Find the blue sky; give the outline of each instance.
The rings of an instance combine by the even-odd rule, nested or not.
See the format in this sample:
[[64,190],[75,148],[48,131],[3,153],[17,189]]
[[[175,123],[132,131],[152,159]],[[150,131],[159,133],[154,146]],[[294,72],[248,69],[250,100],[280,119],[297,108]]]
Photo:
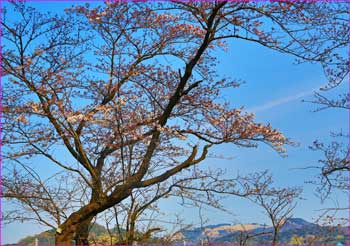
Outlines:
[[[268,122],[293,140],[299,143],[298,147],[287,147],[288,157],[283,158],[270,148],[262,145],[255,149],[244,149],[227,145],[216,148],[216,153],[235,157],[231,160],[206,159],[205,165],[217,166],[228,170],[228,172],[234,174],[238,171],[243,174],[260,170],[271,169],[277,186],[304,186],[303,196],[305,200],[300,200],[293,215],[311,221],[317,216],[319,209],[329,206],[334,206],[331,200],[321,205],[319,198],[314,195],[315,187],[304,183],[317,175],[317,170],[303,170],[298,168],[315,165],[320,157],[320,153],[312,152],[308,148],[315,139],[324,140],[329,140],[329,132],[342,130],[348,133],[348,112],[334,109],[317,112],[311,112],[317,107],[309,103],[302,103],[303,99],[308,100],[312,99],[312,92],[327,83],[320,64],[304,64],[296,65],[292,56],[278,53],[255,44],[235,40],[230,43],[230,48],[228,52],[216,52],[220,62],[218,68],[220,72],[235,78],[244,80],[246,83],[235,89],[224,91],[225,97],[236,107],[244,106],[246,110],[255,113],[257,121]],[[235,215],[230,215],[210,209],[204,210],[210,224],[221,223],[253,222],[268,223],[267,219],[260,209],[249,202],[232,197],[225,200],[224,205]],[[10,225],[4,225],[2,233],[2,243],[14,243],[24,236],[41,231],[43,228],[35,224],[26,224],[17,223]],[[182,209],[180,205],[172,200],[167,200],[160,202],[163,212],[167,218],[176,212],[181,212],[187,223],[199,223],[198,210],[194,209]],[[51,10],[59,12],[74,3],[31,3],[36,7],[43,10]],[[347,195],[336,191],[331,199],[347,204]],[[348,86],[345,82],[336,92],[348,91]]]
[[[298,147],[287,146],[288,157],[283,158],[267,146],[262,145],[255,149],[236,148],[229,145],[217,147],[217,152],[225,155],[234,156],[232,160],[219,160],[209,159],[205,161],[209,165],[214,165],[226,169],[233,174],[237,172],[246,173],[267,169],[271,169],[274,176],[275,185],[280,187],[291,186],[303,186],[304,190],[302,195],[303,199],[299,201],[294,213],[294,217],[300,217],[313,222],[322,208],[334,206],[335,200],[346,206],[347,202],[347,194],[339,192],[334,193],[332,199],[321,204],[319,199],[315,196],[315,186],[304,183],[313,179],[318,170],[311,169],[307,170],[299,168],[317,165],[317,161],[320,157],[320,153],[313,152],[308,148],[315,139],[326,141],[330,139],[329,131],[348,131],[348,115],[346,111],[333,109],[317,112],[311,112],[317,108],[314,104],[302,102],[302,100],[311,100],[313,91],[327,83],[320,64],[307,64],[295,65],[294,58],[272,51],[260,46],[240,41],[233,41],[228,53],[219,53],[221,63],[219,67],[225,73],[235,78],[239,78],[247,81],[242,86],[226,93],[233,105],[240,106],[244,105],[247,110],[255,113],[258,121],[270,123],[294,141],[299,143]],[[210,223],[214,224],[219,223],[256,222],[269,224],[267,218],[258,207],[246,201],[234,197],[226,199],[224,203],[235,216],[231,216],[208,208],[206,215]],[[189,223],[198,221],[198,210],[186,209],[184,213],[188,219]],[[170,213],[175,210],[171,202],[163,201],[164,205]],[[349,90],[346,82],[336,92]],[[342,215],[348,217],[347,212]]]

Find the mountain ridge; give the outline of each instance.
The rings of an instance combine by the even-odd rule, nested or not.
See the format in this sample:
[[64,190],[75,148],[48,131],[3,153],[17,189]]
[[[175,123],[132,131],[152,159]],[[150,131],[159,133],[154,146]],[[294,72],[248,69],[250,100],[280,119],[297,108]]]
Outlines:
[[[246,242],[251,243],[267,243],[271,242],[273,229],[271,226],[256,223],[244,224],[232,224],[223,223],[216,225],[211,225],[202,227],[198,227],[191,230],[180,231],[180,235],[175,236],[175,241],[181,241],[183,240],[195,243],[203,240],[218,243],[227,243],[237,241],[243,235],[249,235],[251,239]],[[303,241],[304,243],[313,240],[317,243],[329,242],[336,243],[345,244],[348,239],[347,227],[333,227],[321,226],[307,221],[301,218],[289,218],[279,233],[280,243],[287,244],[296,241]]]

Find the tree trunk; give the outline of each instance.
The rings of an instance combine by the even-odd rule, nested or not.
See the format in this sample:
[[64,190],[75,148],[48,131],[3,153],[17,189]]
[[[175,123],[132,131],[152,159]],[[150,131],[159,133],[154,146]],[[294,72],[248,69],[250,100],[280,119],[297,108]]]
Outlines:
[[55,237],[55,245],[58,246],[69,246],[73,245],[82,246],[88,246],[89,244],[88,238],[89,234],[89,227],[93,218],[94,217],[91,217],[83,221],[76,226],[65,227],[61,228],[61,232],[56,232]]
[[133,221],[132,220],[128,235],[127,236],[127,240],[126,238],[127,244],[132,245],[134,243],[135,237],[135,222]]
[[273,246],[277,246],[278,244],[278,238],[279,230],[275,228],[274,230],[272,244]]
[[58,246],[71,246],[73,243],[74,230],[73,232],[71,231],[65,230],[60,233],[56,232],[55,235],[55,245]]
[[[95,216],[89,216],[84,220],[77,224],[74,237],[75,243],[76,246],[89,246],[89,232],[91,223],[94,217]],[[94,189],[93,188],[90,200],[90,204],[95,202],[99,200],[100,198],[100,193],[98,188]],[[98,183],[95,187],[99,187]]]
[[92,217],[91,217],[86,220],[82,222],[78,225],[76,230],[74,240],[75,238],[75,245],[80,246],[88,246],[89,244],[88,235],[89,237],[89,231],[92,219],[94,218]]
[[[108,199],[104,198],[100,198],[97,202],[92,202],[82,207],[77,211],[72,213],[64,223],[60,225],[58,231],[55,235],[55,246],[71,246],[74,239],[77,239],[77,235],[81,243],[84,237],[83,235],[88,235],[86,228],[86,224],[90,224],[91,220],[95,216],[99,213],[117,204],[126,198],[131,194],[132,189],[128,187],[122,187],[114,192]],[[78,227],[80,231],[78,234]],[[85,222],[89,220],[89,223]],[[83,243],[82,245],[87,245]]]
[[137,203],[133,209],[132,207],[130,213],[129,211],[128,222],[128,230],[126,234],[126,244],[131,245],[134,243],[136,231],[135,230],[135,224],[139,214],[138,213],[138,205]]

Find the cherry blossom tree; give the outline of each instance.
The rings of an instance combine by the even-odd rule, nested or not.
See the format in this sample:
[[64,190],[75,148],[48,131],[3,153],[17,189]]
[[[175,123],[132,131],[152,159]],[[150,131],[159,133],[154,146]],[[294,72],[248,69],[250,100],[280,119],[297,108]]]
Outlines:
[[[228,175],[221,169],[209,170],[197,170],[193,168],[180,177],[174,177],[170,180],[162,183],[139,190],[135,189],[129,198],[120,203],[105,213],[103,218],[106,223],[108,229],[113,221],[116,225],[116,234],[111,234],[111,238],[118,238],[118,244],[132,244],[136,241],[142,243],[146,243],[154,232],[161,231],[164,227],[164,220],[156,219],[160,216],[165,217],[158,204],[161,199],[180,198],[181,206],[197,208],[205,206],[210,207],[223,212],[230,212],[220,202],[228,195],[232,196],[243,197],[255,196],[264,192],[270,192],[263,195],[271,195],[270,191],[264,190],[262,192],[256,187],[265,187],[271,180],[266,171],[250,174],[245,176],[237,175],[232,178],[224,177]],[[168,219],[165,223],[172,223]]]
[[295,200],[300,196],[301,190],[300,188],[284,188],[282,189],[278,189],[271,191],[274,195],[267,195],[269,196],[259,194],[256,198],[255,202],[264,209],[272,224],[273,230],[273,237],[271,242],[274,246],[278,244],[278,237],[281,230],[291,216],[294,209],[296,205]]
[[264,212],[268,217],[271,222],[272,226],[272,245],[278,245],[278,237],[281,230],[291,216],[296,205],[296,200],[299,199],[302,191],[302,187],[293,187],[279,188],[274,186],[272,175],[268,171],[264,171],[259,177],[259,179],[265,182],[257,182],[251,179],[248,180],[249,185],[252,187],[256,187],[257,193],[247,197],[251,201],[258,205]]
[[[85,244],[80,239],[95,216],[127,199],[135,189],[141,189],[165,182],[172,177],[181,176],[186,169],[199,165],[205,160],[211,147],[220,144],[231,144],[242,147],[256,147],[259,142],[268,144],[278,152],[283,153],[287,138],[269,125],[255,123],[253,114],[245,113],[242,107],[234,107],[222,100],[220,92],[225,88],[238,87],[240,83],[216,72],[217,57],[213,53],[214,49],[227,48],[226,40],[232,38],[250,41],[280,52],[291,54],[304,61],[319,61],[326,67],[331,66],[338,43],[328,38],[328,32],[338,32],[338,13],[344,13],[344,4],[312,3],[262,3],[213,1],[204,3],[168,2],[161,3],[117,2],[107,2],[101,7],[79,6],[67,10],[62,16],[41,13],[21,2],[15,2],[7,7],[15,14],[8,15],[5,9],[1,23],[3,31],[2,61],[3,81],[3,134],[4,152],[7,170],[3,178],[4,182],[10,184],[14,173],[27,177],[21,185],[33,188],[33,183],[43,186],[46,174],[53,164],[55,171],[71,175],[81,183],[84,196],[84,203],[69,205],[69,214],[57,213],[56,245],[70,245],[74,237],[77,244]],[[24,188],[13,192],[10,199],[26,205],[42,200],[29,199],[31,193]],[[335,71],[344,74],[342,65],[325,72],[331,76]],[[54,194],[50,188],[42,191],[47,196]],[[56,183],[56,191],[65,191]],[[49,202],[49,210],[54,209],[54,203]],[[10,185],[5,187],[4,193],[9,193]],[[67,184],[66,189],[75,187]]]
[[[338,44],[330,48],[329,52],[334,52],[330,49],[335,49],[336,51],[332,58],[330,56],[330,63],[324,67],[329,79],[327,84],[314,93],[314,99],[308,102],[313,103],[316,107],[314,111],[316,112],[328,110],[341,111],[350,111],[349,103],[350,99],[350,95],[348,89],[345,85],[349,80],[350,61],[348,56],[350,39],[349,40],[350,28],[344,21],[349,19],[350,9],[344,9],[344,11],[338,13],[335,18],[338,27],[336,31],[330,31],[327,35],[329,39]],[[344,129],[335,129],[329,134],[331,138],[329,141],[322,141],[320,138],[314,141],[310,149],[320,154],[320,158],[317,166],[313,165],[311,168],[316,168],[319,172],[315,179],[309,182],[316,185],[316,191],[322,202],[332,197],[335,192],[340,191],[348,193],[349,187],[348,179],[350,168],[350,150],[348,141],[349,137],[349,133]],[[324,219],[328,225],[334,226],[336,221],[340,224],[347,224],[348,220],[347,216],[339,217],[338,211],[350,211],[346,202],[337,201],[333,207],[324,209],[317,221]],[[343,118],[344,122],[348,119]]]
[[[323,155],[319,162],[321,164],[318,168],[321,170],[321,174],[317,180],[312,183],[317,184],[317,190],[320,195],[321,200],[323,201],[329,197],[333,189],[344,190],[348,190],[349,188],[348,179],[348,175],[347,175],[350,170],[349,163],[349,150],[347,149],[345,144],[338,140],[337,141],[333,141],[329,144],[323,143],[316,140],[310,148],[315,151],[321,152]],[[333,137],[339,138],[339,136],[337,135]]]

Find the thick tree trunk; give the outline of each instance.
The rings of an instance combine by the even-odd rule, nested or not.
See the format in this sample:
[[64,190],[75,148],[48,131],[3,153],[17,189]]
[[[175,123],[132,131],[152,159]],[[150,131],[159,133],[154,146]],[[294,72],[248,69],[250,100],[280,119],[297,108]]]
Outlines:
[[[89,246],[89,231],[91,222],[95,214],[91,215],[87,217],[84,216],[86,212],[81,211],[77,211],[75,216],[77,217],[79,222],[74,222],[69,218],[61,227],[61,234],[56,233],[56,246],[64,246],[73,244],[77,246]],[[95,203],[99,200],[99,193],[94,189],[91,196],[90,203],[86,208],[90,206]],[[72,242],[73,238],[75,242]]]
[[67,223],[62,224],[56,232],[55,237],[55,245],[58,246],[69,246],[74,245],[85,246],[89,245],[88,239],[89,233],[89,227],[94,216],[91,216],[86,219],[75,224],[71,223],[69,223],[69,219],[65,222]]
[[89,231],[92,219],[94,218],[92,217],[91,217],[86,220],[82,222],[78,225],[76,230],[74,240],[75,238],[75,244],[78,246],[88,246],[89,244],[88,235],[89,237]]
[[56,232],[55,237],[55,245],[58,246],[69,246],[73,245],[82,246],[88,246],[89,244],[88,238],[89,234],[89,227],[93,218],[94,217],[89,217],[89,218],[84,221],[83,221],[76,226],[64,227],[60,228],[61,232]]
[[56,232],[55,237],[55,245],[58,246],[69,246],[73,245],[73,240],[74,232],[66,231],[62,231],[62,233],[60,233]]
[[[76,234],[82,236],[82,234],[86,235],[86,229],[84,233],[84,228],[86,228],[86,224],[90,224],[91,220],[95,216],[99,213],[117,204],[126,198],[130,195],[132,190],[129,186],[122,187],[114,192],[108,199],[104,198],[99,198],[97,202],[92,202],[82,207],[77,211],[71,214],[68,218],[64,223],[60,225],[59,230],[55,235],[55,242],[56,246],[70,246],[73,244],[73,240],[77,239]],[[84,236],[79,238],[81,244],[83,240]],[[89,220],[89,223],[85,222]]]

